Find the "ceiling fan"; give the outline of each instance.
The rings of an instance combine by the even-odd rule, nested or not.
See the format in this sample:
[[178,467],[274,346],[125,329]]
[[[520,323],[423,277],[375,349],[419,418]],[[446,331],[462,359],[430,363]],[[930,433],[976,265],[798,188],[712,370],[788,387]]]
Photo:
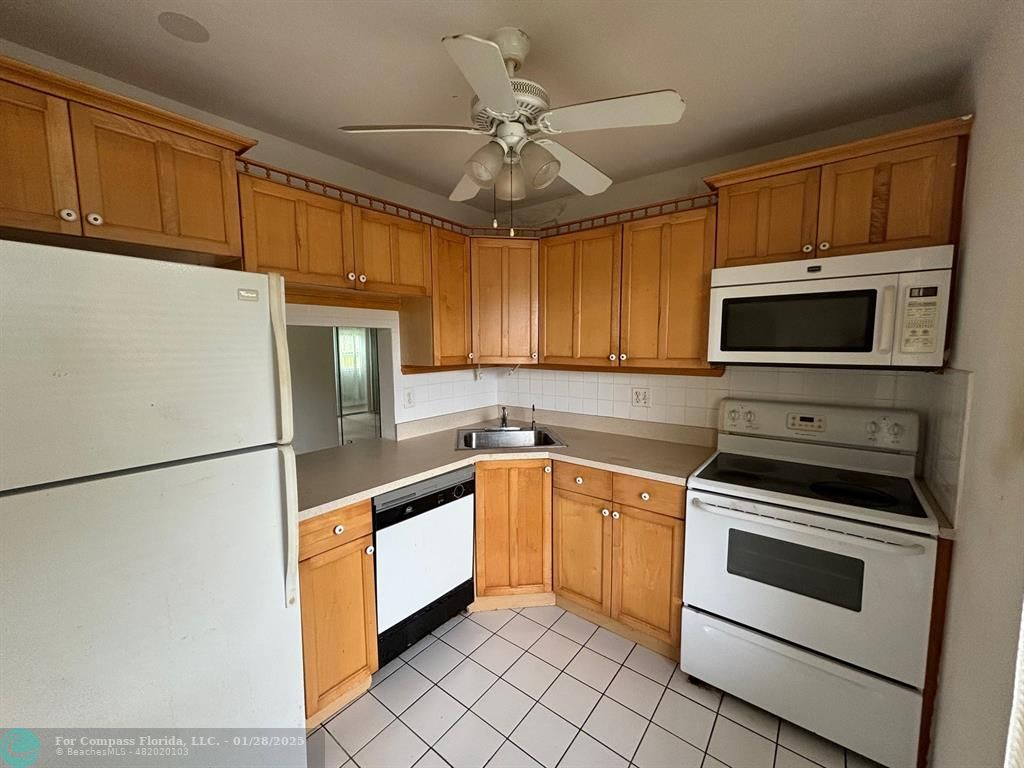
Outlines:
[[496,197],[502,200],[524,199],[527,188],[543,189],[559,176],[585,195],[596,195],[606,190],[613,181],[598,169],[550,137],[576,131],[672,124],[680,121],[686,104],[675,90],[664,90],[593,101],[551,109],[547,91],[536,82],[515,76],[531,47],[528,35],[518,28],[502,27],[486,39],[466,34],[443,37],[442,43],[476,94],[471,105],[471,126],[419,125],[346,125],[340,129],[349,133],[458,133],[491,137],[465,163],[463,176],[448,197],[456,202],[473,198],[481,188],[494,188]]

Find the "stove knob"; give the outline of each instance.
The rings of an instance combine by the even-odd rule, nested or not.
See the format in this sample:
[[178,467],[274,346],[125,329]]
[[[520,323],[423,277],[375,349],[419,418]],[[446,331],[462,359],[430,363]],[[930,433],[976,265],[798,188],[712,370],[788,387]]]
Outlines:
[[748,410],[744,412],[744,418],[746,422],[751,423],[754,421],[755,415],[753,411]]
[[890,436],[894,439],[899,438],[902,434],[904,430],[903,426],[898,423],[893,423],[888,430]]
[[728,412],[728,417],[730,421],[734,422],[738,420],[740,416],[738,409],[733,409]]
[[869,435],[873,436],[877,434],[879,430],[879,426],[877,422],[871,421],[866,424],[866,430]]

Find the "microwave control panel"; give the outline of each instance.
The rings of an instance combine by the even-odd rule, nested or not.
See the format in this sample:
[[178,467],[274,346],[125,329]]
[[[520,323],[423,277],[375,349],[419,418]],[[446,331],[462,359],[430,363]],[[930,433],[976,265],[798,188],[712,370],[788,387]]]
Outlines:
[[900,352],[907,354],[922,354],[935,353],[937,346],[937,340],[940,335],[940,290],[938,286],[912,286],[907,288],[903,303],[902,331],[900,343]]

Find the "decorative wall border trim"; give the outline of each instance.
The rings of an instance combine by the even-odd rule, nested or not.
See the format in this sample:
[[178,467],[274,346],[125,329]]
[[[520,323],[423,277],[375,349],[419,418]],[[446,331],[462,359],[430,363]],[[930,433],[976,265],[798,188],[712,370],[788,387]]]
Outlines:
[[[508,228],[470,226],[414,208],[352,190],[335,184],[285,170],[276,166],[240,157],[236,161],[238,171],[257,178],[261,178],[372,210],[423,223],[466,236],[503,237]],[[584,231],[600,227],[715,205],[718,195],[712,190],[704,193],[659,202],[537,228],[517,228],[517,238],[539,238]]]

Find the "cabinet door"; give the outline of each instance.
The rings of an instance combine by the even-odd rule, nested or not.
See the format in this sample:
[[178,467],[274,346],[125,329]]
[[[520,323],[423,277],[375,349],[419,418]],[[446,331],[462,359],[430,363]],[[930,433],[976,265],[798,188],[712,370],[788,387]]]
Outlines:
[[546,460],[480,462],[476,466],[476,592],[478,596],[508,595],[552,591],[551,542],[551,481],[550,462]]
[[572,492],[555,489],[553,508],[554,591],[596,611],[610,615],[611,605],[611,548],[612,530],[610,513],[611,503]]
[[951,242],[951,225],[957,169],[957,137],[941,140],[864,156],[823,166],[821,172],[821,191],[818,224],[818,255],[841,255],[851,253],[939,245]]
[[468,238],[434,227],[431,234],[432,242],[432,289],[434,365],[458,365],[471,362],[472,342],[472,318],[470,308],[470,263]]
[[372,544],[372,536],[366,536],[302,561],[299,570],[303,653],[307,718],[318,712],[344,695],[365,676],[377,669],[377,639],[373,556],[366,551]]
[[540,291],[541,313],[541,342],[540,353],[542,361],[555,364],[613,367],[618,365],[620,304],[621,257],[621,226],[612,226],[579,234],[559,236],[542,241]]
[[613,514],[611,617],[674,646],[679,644],[681,615],[684,524],[682,520],[630,507],[617,505]]
[[242,215],[245,268],[250,271],[271,271],[281,273],[289,283],[354,287],[351,238],[351,209],[346,203],[244,174],[238,178]]
[[532,363],[537,362],[539,306],[539,249],[536,241],[524,241],[493,239],[473,239],[471,247],[471,268],[473,331],[473,350],[476,363]]
[[622,321],[620,347],[620,365],[630,367],[662,367],[695,368],[706,367],[710,280],[714,250],[715,212],[714,208],[704,208],[626,224],[624,228],[622,279]]
[[718,190],[718,227],[715,266],[720,267],[747,265],[807,258],[814,255],[819,191],[819,169],[815,168],[723,187]]
[[428,295],[430,280],[430,238],[428,225],[407,220],[354,206],[353,216],[355,262],[358,279],[358,287],[369,291],[419,295]]
[[231,151],[140,122],[72,102],[70,112],[84,234],[101,238],[241,257],[241,239],[235,157]]
[[0,225],[59,233],[78,234],[82,232],[74,165],[68,104],[65,100],[8,82],[0,81]]

